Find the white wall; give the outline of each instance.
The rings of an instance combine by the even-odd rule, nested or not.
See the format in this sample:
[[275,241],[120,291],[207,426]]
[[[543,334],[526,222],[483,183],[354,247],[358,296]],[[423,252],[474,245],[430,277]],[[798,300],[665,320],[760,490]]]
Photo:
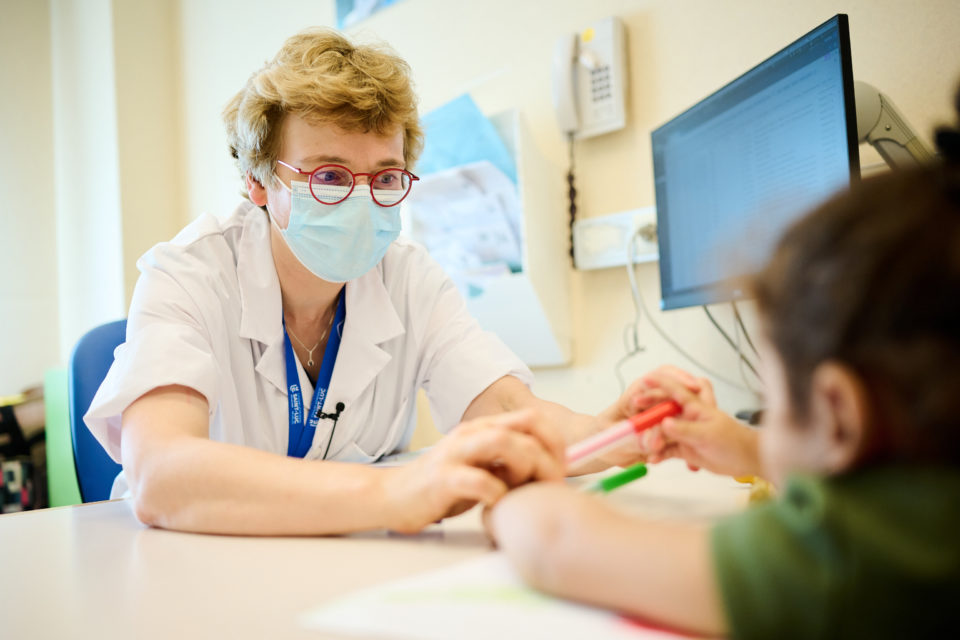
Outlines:
[[0,107],[0,186],[6,195],[0,221],[0,387],[0,396],[41,381],[46,368],[64,366],[77,339],[91,327],[124,316],[137,275],[135,260],[154,243],[171,237],[183,224],[181,151],[179,49],[175,4],[166,0],[4,1],[0,7],[0,80],[7,91]]
[[118,185],[120,199],[124,300],[122,309],[124,314],[139,273],[135,265],[137,259],[155,243],[172,238],[182,226],[185,218],[183,202],[183,168],[181,158],[187,138],[183,134],[180,93],[181,79],[177,4],[168,0],[112,0],[112,21],[113,57],[115,64],[116,119],[118,143]]
[[111,0],[91,0],[81,3],[64,0],[55,0],[51,3],[54,155],[59,295],[62,360],[66,361],[72,346],[89,329],[103,322],[122,317],[125,313],[121,207],[120,203],[118,141],[111,7]]
[[55,219],[50,44],[50,11],[47,2],[11,2],[0,5],[0,84],[4,89],[4,99],[0,101],[0,192],[3,196],[0,212],[0,395],[10,394],[42,381],[44,369],[59,358],[59,334],[56,256],[57,244]]

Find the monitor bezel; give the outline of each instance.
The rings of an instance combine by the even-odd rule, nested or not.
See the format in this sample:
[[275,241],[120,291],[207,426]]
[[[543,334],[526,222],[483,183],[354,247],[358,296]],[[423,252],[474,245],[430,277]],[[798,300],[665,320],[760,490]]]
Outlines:
[[[741,82],[775,59],[788,53],[791,49],[819,31],[834,27],[838,34],[846,132],[847,151],[851,185],[860,179],[859,139],[857,130],[853,72],[848,18],[847,14],[837,14],[804,34],[658,127],[651,132],[651,154],[655,148],[657,136],[685,117],[690,112],[716,97],[730,87]],[[748,293],[736,285],[743,280],[743,276],[733,277],[681,291],[665,291],[665,281],[663,265],[664,256],[669,257],[669,224],[657,207],[658,246],[660,261],[661,310],[668,310],[741,300],[748,297]],[[660,189],[656,181],[656,158],[653,154],[655,193]]]

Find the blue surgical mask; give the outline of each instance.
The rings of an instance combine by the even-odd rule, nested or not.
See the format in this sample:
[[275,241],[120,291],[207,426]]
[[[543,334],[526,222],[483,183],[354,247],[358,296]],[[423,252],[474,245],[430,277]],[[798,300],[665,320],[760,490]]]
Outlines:
[[[286,229],[279,229],[287,245],[300,262],[317,277],[330,282],[346,282],[362,276],[380,262],[390,245],[398,236],[401,228],[398,207],[382,207],[374,202],[366,185],[357,184],[348,198],[337,204],[329,205],[318,202],[311,194],[308,183],[295,181],[288,187],[280,180],[291,194],[290,216]],[[347,188],[333,187],[345,192]]]

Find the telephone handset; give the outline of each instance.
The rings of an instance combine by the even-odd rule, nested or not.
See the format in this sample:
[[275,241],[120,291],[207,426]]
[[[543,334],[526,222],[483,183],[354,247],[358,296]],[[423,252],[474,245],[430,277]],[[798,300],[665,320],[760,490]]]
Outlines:
[[626,125],[626,50],[624,25],[617,17],[611,16],[578,33],[563,36],[556,42],[552,67],[553,83],[553,101],[559,126],[564,133],[572,133],[578,138],[585,138],[620,129]]
[[577,106],[575,98],[576,86],[574,69],[577,62],[577,43],[579,36],[574,34],[561,37],[557,40],[554,51],[552,75],[553,102],[559,128],[566,134],[576,131],[579,127],[579,122]]

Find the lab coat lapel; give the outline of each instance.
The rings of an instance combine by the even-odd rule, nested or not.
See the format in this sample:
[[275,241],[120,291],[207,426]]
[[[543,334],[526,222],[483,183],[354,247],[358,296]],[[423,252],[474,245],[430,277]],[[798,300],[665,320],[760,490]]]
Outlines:
[[270,225],[267,215],[251,204],[240,205],[256,210],[248,211],[237,249],[237,272],[241,304],[239,336],[243,338],[257,341],[265,346],[254,369],[280,390],[286,394],[284,349],[282,325],[282,301],[279,283],[270,245]]
[[255,367],[256,372],[265,378],[285,394],[288,392],[286,385],[285,355],[283,342],[282,337],[275,342],[267,345]]
[[341,342],[331,382],[331,387],[324,404],[324,411],[330,411],[339,402],[343,402],[347,408],[370,384],[391,359],[391,354],[377,346],[406,332],[383,281],[382,263],[366,274],[346,284],[346,320],[342,329]]

